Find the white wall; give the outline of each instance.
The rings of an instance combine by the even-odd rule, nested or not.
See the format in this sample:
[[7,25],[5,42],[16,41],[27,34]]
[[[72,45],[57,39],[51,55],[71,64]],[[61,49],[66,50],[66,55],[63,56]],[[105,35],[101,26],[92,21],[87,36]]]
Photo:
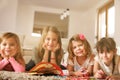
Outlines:
[[17,0],[0,0],[0,32],[9,31],[13,31],[14,33],[16,25],[16,21],[17,7]]
[[94,28],[95,30],[95,16],[96,18],[95,14],[95,10],[92,9],[86,12],[71,12],[70,21],[69,25],[70,23],[69,30],[69,37],[70,37],[75,34],[77,33],[81,33],[84,34],[90,43],[93,48],[94,46],[95,41],[94,43],[95,33],[93,32],[95,32]]
[[33,28],[34,14],[34,13],[31,6],[18,5],[17,16],[17,22],[16,27],[17,25],[16,30],[19,34],[20,33],[27,35],[29,35],[27,34],[31,35]]
[[[94,41],[94,30],[95,24],[94,26],[95,22],[95,12],[94,12],[90,10],[91,11],[83,12],[78,12],[70,11],[69,26],[69,30],[67,31],[69,31],[68,35],[70,35],[67,37],[71,37],[73,35],[77,33],[84,33],[90,42],[92,46],[94,44],[93,39]],[[36,11],[40,11],[54,13],[61,14],[61,13],[63,10],[56,9],[43,7],[37,6],[19,5],[18,9],[17,28],[17,32],[22,33],[20,32],[27,34],[31,34],[32,32],[33,27],[34,13]],[[90,34],[89,32],[90,30]]]

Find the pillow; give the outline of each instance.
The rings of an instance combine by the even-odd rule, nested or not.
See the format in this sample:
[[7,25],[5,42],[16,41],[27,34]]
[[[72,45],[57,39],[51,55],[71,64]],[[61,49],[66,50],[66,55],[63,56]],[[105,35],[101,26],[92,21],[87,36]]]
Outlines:
[[61,68],[57,65],[52,63],[45,62],[41,62],[39,63],[30,70],[29,72],[33,74],[42,75],[58,75],[63,76],[63,73]]

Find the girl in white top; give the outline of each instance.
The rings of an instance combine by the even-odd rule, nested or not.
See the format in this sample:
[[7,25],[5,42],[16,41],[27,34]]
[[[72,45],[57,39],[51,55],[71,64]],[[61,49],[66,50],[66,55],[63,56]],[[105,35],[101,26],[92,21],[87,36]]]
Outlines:
[[68,55],[68,61],[67,68],[69,72],[69,75],[77,76],[81,76],[81,77],[85,76],[89,76],[92,75],[93,67],[93,58],[94,56],[92,55],[92,51],[89,43],[83,34],[78,34],[74,35],[69,41],[68,48],[69,57]]
[[120,76],[119,78],[120,74],[120,57],[117,55],[116,54],[117,49],[116,48],[116,44],[113,38],[102,38],[101,40],[97,42],[96,47],[96,49],[98,53],[96,54],[94,66],[94,77],[99,78],[103,78],[101,79],[105,78],[107,80],[120,80]]

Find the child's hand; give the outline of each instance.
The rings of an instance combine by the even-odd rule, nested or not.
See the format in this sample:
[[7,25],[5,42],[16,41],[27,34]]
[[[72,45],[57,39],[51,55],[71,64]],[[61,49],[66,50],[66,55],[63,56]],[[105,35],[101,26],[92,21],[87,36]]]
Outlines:
[[42,45],[42,48],[46,51],[48,51],[47,46],[45,43]]
[[60,45],[58,44],[53,48],[52,52],[56,52],[60,47]]
[[102,70],[98,70],[95,74],[94,77],[97,78],[101,78],[99,79],[105,78],[105,74],[106,75]]
[[105,80],[118,80],[120,79],[116,77],[112,75],[113,76],[107,76]]
[[42,46],[43,49],[47,50],[47,49],[45,42]]
[[88,69],[86,68],[82,67],[80,70],[82,72],[84,72]]
[[76,77],[77,76],[84,77],[88,77],[89,75],[89,73],[87,69],[85,68],[81,68],[79,71],[75,72]]
[[75,72],[74,73],[75,76],[80,76],[81,77],[82,76],[82,72],[79,70]]
[[0,53],[2,57],[8,59],[10,57],[4,53],[5,52],[1,50]]
[[82,77],[88,77],[89,75],[89,73],[87,69],[85,68],[81,68],[81,70],[80,70],[82,74]]

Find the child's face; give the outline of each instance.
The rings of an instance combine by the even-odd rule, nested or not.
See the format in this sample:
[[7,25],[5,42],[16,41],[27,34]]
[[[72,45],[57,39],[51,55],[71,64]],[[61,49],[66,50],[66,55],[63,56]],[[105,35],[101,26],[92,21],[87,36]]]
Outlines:
[[80,41],[72,41],[72,46],[73,44],[72,48],[74,55],[79,56],[86,56],[87,55],[85,51],[84,44]]
[[106,65],[110,65],[110,64],[112,61],[113,57],[115,53],[116,52],[112,51],[109,52],[105,50],[101,53],[99,51],[99,55],[101,59]]
[[55,47],[56,49],[56,47],[58,43],[58,35],[55,33],[51,31],[49,31],[45,39],[45,44],[47,49],[49,50],[53,50]]
[[17,45],[16,41],[12,38],[7,38],[9,39],[3,39],[3,40],[0,45],[1,51],[4,55],[9,56],[11,57],[15,55],[17,51]]

